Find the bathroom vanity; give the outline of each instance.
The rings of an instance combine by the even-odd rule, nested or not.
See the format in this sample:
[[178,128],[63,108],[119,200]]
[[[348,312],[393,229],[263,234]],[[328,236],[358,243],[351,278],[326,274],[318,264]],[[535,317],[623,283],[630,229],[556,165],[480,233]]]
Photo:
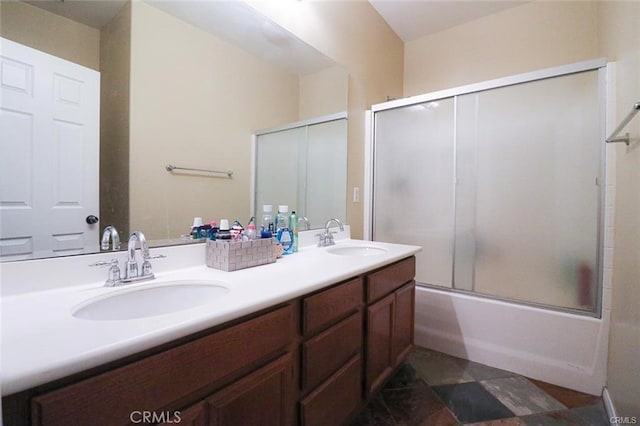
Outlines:
[[[116,337],[103,336],[92,344],[99,359],[109,352],[108,341],[120,344],[117,328],[134,328],[123,334],[134,340],[129,354],[96,363],[89,354],[79,354],[79,366],[65,368],[69,373],[51,380],[24,376],[25,382],[10,377],[2,384],[18,390],[2,397],[4,425],[66,425],[73,424],[112,425],[138,423],[205,425],[337,425],[349,422],[406,358],[412,346],[413,339],[415,254],[420,247],[346,240],[338,242],[335,248],[344,248],[346,255],[323,248],[309,248],[272,265],[230,273],[200,267],[169,273],[182,277],[223,277],[230,290],[219,305],[208,307],[219,312],[206,314],[207,306],[171,314],[191,317],[179,331],[163,326],[161,317],[155,317],[161,332],[146,329],[153,320],[99,321],[76,320],[80,339],[84,328],[95,324],[95,333],[114,333]],[[136,335],[161,334],[162,340],[138,338]],[[253,286],[272,286],[263,290],[263,297]],[[10,353],[9,360],[3,363],[3,370],[13,361]],[[21,390],[17,382],[30,383]],[[381,253],[371,254],[376,247]]]

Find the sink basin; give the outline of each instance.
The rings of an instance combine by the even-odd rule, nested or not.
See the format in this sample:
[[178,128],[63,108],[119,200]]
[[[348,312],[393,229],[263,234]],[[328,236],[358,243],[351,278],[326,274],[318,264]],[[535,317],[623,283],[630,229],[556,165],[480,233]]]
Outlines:
[[144,318],[167,314],[196,307],[208,303],[226,295],[230,290],[220,282],[214,281],[185,281],[166,282],[130,290],[124,288],[116,293],[90,300],[82,304],[74,310],[73,314],[75,318],[98,321],[125,320]]
[[382,254],[388,251],[383,248],[372,246],[337,246],[339,247],[334,247],[327,250],[328,253],[336,255],[351,256],[373,256]]

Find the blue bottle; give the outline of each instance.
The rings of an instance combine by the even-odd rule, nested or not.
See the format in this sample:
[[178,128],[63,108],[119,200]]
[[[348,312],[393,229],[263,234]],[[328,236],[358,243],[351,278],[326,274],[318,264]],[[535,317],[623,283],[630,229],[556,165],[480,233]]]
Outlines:
[[276,240],[282,245],[283,249],[283,255],[293,254],[293,245],[294,237],[293,232],[287,227],[283,227],[279,229],[278,228]]

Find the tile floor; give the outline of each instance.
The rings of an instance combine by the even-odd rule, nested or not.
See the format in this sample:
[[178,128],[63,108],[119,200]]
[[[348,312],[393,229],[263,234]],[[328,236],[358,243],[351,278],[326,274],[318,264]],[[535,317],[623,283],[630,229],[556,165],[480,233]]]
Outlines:
[[371,401],[351,426],[417,425],[424,426],[454,425],[501,426],[524,425],[563,425],[592,426],[609,425],[607,415],[601,398],[574,391],[531,379],[509,372],[422,348],[416,348],[410,355],[408,360],[375,398]]

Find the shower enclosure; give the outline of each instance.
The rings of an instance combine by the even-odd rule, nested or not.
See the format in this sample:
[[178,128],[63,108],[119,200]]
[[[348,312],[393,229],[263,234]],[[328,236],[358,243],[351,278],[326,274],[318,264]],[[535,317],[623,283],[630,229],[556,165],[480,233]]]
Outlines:
[[512,77],[377,105],[373,109],[373,149],[371,205],[371,235],[374,240],[420,245],[424,250],[418,254],[416,280],[423,285],[596,316],[600,313],[602,203],[604,183],[604,61],[591,61],[570,66]]

